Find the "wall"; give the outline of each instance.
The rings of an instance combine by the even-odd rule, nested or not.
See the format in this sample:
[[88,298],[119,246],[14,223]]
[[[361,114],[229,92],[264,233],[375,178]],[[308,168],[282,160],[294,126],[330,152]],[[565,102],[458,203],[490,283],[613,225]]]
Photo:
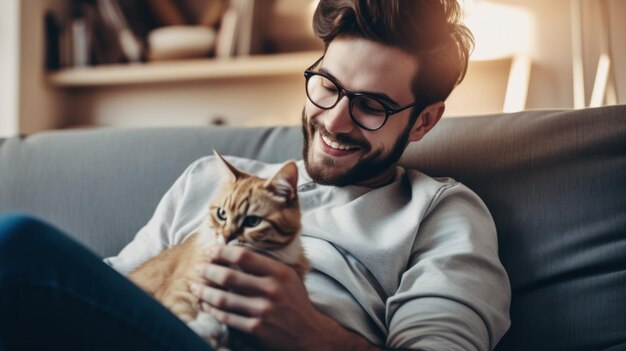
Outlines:
[[19,0],[4,0],[0,2],[0,54],[0,83],[0,137],[5,137],[16,134],[18,130],[18,87],[19,81],[18,76],[19,58],[18,54],[19,22]]
[[[534,17],[536,25],[535,32],[535,42],[531,49],[530,54],[533,60],[533,64],[527,103],[527,108],[573,108],[571,12],[572,0],[493,0],[493,2],[517,6],[527,9]],[[626,104],[626,43],[623,36],[626,31],[626,1],[620,0],[608,0],[609,11],[613,34],[612,41],[614,67],[619,103]],[[597,16],[597,7],[599,0],[582,0],[583,14],[585,90],[588,104],[592,91],[599,52],[599,47],[597,43],[599,36],[599,24]]]
[[[94,88],[89,90],[76,89],[69,92],[74,105],[74,121],[79,125],[94,122],[99,125],[123,127],[152,126],[200,126],[213,124],[219,119],[230,125],[295,125],[299,123],[301,110],[305,99],[304,88],[304,77],[300,74],[295,75],[257,78],[213,80],[208,84],[202,81],[196,82],[173,83]],[[81,116],[93,116],[91,120],[81,120]]]

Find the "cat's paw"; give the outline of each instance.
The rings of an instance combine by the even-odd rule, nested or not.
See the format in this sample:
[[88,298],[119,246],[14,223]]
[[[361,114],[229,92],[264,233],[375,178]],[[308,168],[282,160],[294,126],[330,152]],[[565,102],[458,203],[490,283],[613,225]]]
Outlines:
[[214,348],[218,349],[222,349],[223,345],[227,345],[228,335],[228,330],[227,326],[220,322],[209,314],[201,312],[197,315],[196,319],[188,323],[189,327],[206,341]]

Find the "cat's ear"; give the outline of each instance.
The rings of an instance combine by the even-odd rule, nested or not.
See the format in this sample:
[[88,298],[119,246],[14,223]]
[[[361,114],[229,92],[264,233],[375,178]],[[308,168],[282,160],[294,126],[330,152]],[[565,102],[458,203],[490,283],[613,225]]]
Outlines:
[[265,182],[264,187],[281,196],[290,200],[296,197],[297,193],[298,171],[296,164],[292,161],[287,161],[280,169],[280,170]]
[[222,180],[226,181],[233,182],[243,177],[244,173],[235,168],[235,167],[226,161],[218,152],[214,150],[214,154],[218,161],[219,169]]

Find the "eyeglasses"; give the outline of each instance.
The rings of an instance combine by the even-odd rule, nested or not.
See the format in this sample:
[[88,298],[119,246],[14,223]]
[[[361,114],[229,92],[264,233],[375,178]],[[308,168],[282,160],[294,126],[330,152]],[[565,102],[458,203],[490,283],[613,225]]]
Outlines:
[[312,70],[323,58],[318,59],[318,60],[304,72],[306,83],[306,93],[310,102],[322,109],[332,109],[345,95],[349,100],[349,108],[350,116],[354,123],[365,130],[371,131],[375,131],[383,127],[390,116],[417,105],[417,101],[413,103],[393,109],[379,98],[374,96],[370,93],[352,92],[341,86],[336,80],[321,72],[317,72]]

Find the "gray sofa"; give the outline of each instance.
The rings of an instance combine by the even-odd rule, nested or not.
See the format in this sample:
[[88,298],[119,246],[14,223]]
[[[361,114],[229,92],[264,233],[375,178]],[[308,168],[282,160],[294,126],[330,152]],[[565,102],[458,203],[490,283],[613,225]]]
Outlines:
[[[501,258],[510,276],[513,294],[511,313],[513,326],[498,346],[498,350],[626,350],[626,105],[574,111],[531,111],[513,114],[445,119],[421,142],[411,146],[403,156],[402,164],[434,176],[450,176],[465,183],[482,197],[493,214],[498,231]],[[0,141],[0,212],[25,212],[42,218],[61,228],[101,256],[116,254],[148,219],[161,196],[188,164],[215,149],[226,155],[236,155],[273,162],[300,157],[301,129],[284,127],[243,129],[223,128],[121,130],[105,129],[50,132]]]

